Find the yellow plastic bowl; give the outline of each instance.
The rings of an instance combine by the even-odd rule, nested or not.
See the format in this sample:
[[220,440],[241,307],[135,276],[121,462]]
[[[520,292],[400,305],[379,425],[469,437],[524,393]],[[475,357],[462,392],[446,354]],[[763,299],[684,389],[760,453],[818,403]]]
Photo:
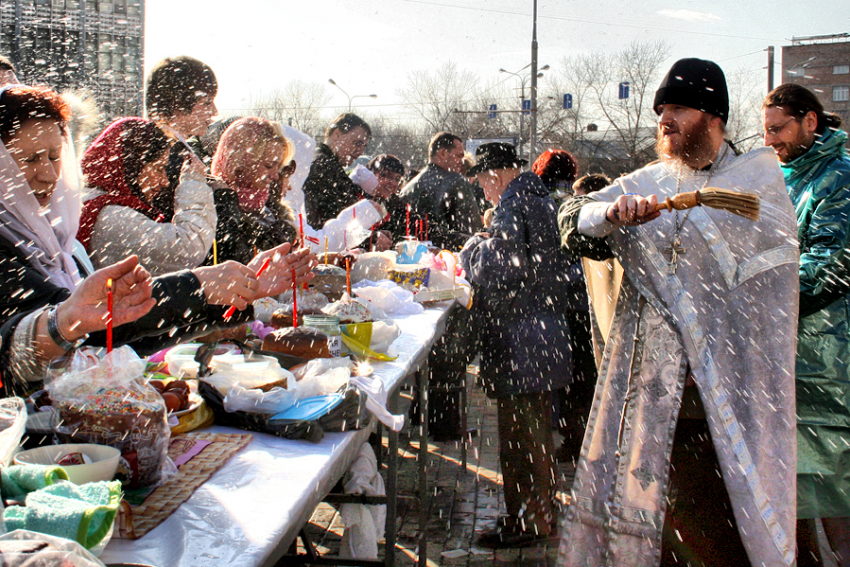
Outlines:
[[59,444],[40,447],[20,452],[14,458],[14,464],[54,465],[58,460],[71,453],[81,453],[88,456],[93,462],[86,464],[62,466],[68,476],[70,481],[78,485],[92,482],[112,480],[116,474],[119,462],[120,451],[112,447],[95,444]]

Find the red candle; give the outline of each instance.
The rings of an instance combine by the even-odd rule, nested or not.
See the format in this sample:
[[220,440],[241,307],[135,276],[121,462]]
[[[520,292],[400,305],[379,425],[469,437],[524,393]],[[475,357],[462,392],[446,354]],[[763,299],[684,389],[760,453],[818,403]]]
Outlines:
[[107,333],[106,339],[107,353],[112,352],[113,344],[113,317],[114,313],[113,298],[113,281],[110,277],[107,281],[107,304],[108,312],[106,333]]
[[298,327],[298,318],[297,297],[297,293],[296,274],[294,268],[291,272],[292,282],[293,304],[293,327],[296,328]]
[[[266,258],[266,259],[256,274],[256,277],[258,277],[266,270],[272,259],[271,256]],[[228,320],[232,317],[236,310],[236,306],[231,306],[224,314],[224,319]]]
[[304,233],[303,218],[303,214],[299,213],[300,235],[300,247],[304,249]]
[[410,238],[410,206],[408,203],[406,210],[406,237]]
[[350,268],[350,258],[346,258],[345,263],[346,261],[346,280],[347,292],[350,296],[352,292],[351,291]]

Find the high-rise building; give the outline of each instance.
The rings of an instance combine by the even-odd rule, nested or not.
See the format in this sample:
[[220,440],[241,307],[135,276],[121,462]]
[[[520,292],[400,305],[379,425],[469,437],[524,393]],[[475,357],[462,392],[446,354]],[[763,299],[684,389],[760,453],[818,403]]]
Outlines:
[[143,108],[144,0],[0,0],[0,52],[11,60],[18,70],[18,77],[24,84],[44,84],[60,90],[86,88],[93,93],[106,119],[129,115],[141,115]]
[[782,82],[799,84],[808,88],[815,92],[827,111],[840,115],[845,128],[850,124],[850,33],[832,35],[792,38],[792,45],[782,47]]

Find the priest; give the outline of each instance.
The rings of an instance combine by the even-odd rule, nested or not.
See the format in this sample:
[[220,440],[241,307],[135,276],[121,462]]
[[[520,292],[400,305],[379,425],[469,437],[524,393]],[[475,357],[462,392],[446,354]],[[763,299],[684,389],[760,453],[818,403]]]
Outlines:
[[[686,58],[674,64],[655,95],[654,108],[659,117],[656,148],[659,160],[588,196],[575,198],[563,206],[559,216],[563,244],[576,253],[599,260],[615,255],[625,272],[562,533],[558,564],[603,566],[698,565],[791,565],[795,560],[795,431],[794,366],[798,297],[796,224],[776,157],[764,147],[741,156],[723,139],[729,107],[724,72],[714,62]],[[758,194],[762,216],[756,222],[724,210],[704,207],[660,213],[654,205],[675,194],[715,188]]]

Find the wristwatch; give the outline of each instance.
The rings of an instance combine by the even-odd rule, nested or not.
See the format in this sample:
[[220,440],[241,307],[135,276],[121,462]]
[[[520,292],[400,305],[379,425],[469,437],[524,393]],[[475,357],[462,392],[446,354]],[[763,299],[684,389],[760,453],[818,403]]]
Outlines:
[[57,320],[57,310],[56,306],[52,306],[47,313],[47,326],[48,334],[55,344],[67,352],[68,351],[75,350],[82,346],[82,345],[89,336],[87,333],[75,341],[69,341],[60,332]]

